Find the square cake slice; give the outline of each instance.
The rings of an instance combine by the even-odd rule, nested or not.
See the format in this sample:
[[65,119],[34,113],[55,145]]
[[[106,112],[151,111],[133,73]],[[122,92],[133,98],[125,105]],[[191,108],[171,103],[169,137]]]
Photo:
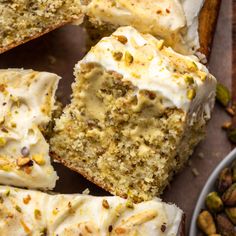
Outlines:
[[55,100],[54,96],[60,77],[54,74],[45,72],[37,72],[32,70],[14,69],[8,69],[4,70],[0,70],[0,184],[4,184],[30,188],[51,189],[55,187],[56,181],[58,177],[51,164],[49,154],[49,146],[40,130],[45,130],[47,125],[51,119],[52,112],[55,108],[54,104]]
[[164,47],[163,42],[148,34],[142,34],[132,27],[121,27],[109,37],[104,38],[76,65],[75,70],[76,81],[73,85],[73,97],[70,105],[65,108],[64,113],[56,122],[55,133],[51,140],[52,153],[60,161],[70,168],[77,171],[100,186],[114,194],[131,198],[136,201],[149,199],[162,193],[163,189],[167,186],[172,176],[183,167],[198,142],[203,139],[207,120],[209,120],[215,99],[216,79],[210,74],[205,66],[200,63],[196,57],[180,55],[168,47]]
[[81,9],[81,5],[80,0],[14,0],[0,1],[0,53],[1,53],[30,40],[40,36],[52,30],[71,22],[75,22],[81,23],[83,16]]
[[51,236],[145,236],[184,236],[184,216],[183,211],[173,204],[167,204],[156,198],[146,202],[131,205],[128,201],[118,197],[96,197],[87,195],[75,194],[72,195],[58,194],[51,195],[36,191],[25,190],[4,186],[0,186],[1,211],[0,218],[0,236],[12,235],[21,236],[29,235],[38,236],[44,235]]
[[95,28],[100,29],[105,28],[111,31],[121,26],[133,26],[143,33],[149,33],[158,37],[164,38],[167,45],[171,46],[178,51],[185,54],[192,54],[200,48],[198,29],[200,13],[205,0],[182,0],[184,1],[176,0],[130,0],[88,0],[85,9],[85,11],[88,16],[89,20]]

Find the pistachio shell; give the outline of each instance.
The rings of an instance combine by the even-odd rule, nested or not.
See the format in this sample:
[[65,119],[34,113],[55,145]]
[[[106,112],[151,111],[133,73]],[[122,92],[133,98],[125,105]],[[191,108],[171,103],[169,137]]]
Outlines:
[[225,211],[228,217],[235,226],[236,224],[236,207],[232,207],[234,208],[226,208]]

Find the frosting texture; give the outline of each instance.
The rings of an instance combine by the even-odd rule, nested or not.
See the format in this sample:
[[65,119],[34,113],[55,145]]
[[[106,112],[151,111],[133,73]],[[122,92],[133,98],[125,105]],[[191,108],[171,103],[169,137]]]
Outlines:
[[55,74],[44,72],[37,72],[32,70],[14,69],[0,70],[0,155],[0,183],[10,185],[33,188],[52,189],[55,185],[57,178],[58,178],[50,162],[49,151],[49,146],[40,130],[45,130],[46,126],[50,120],[55,101],[54,96],[60,78]]
[[53,235],[64,236],[76,236],[80,235],[87,236],[91,235],[96,236],[123,236],[127,235],[148,236],[164,235],[169,236],[177,235],[180,227],[183,216],[183,212],[174,205],[161,202],[161,200],[156,198],[150,201],[132,205],[128,204],[127,200],[117,197],[96,197],[85,195],[76,194],[72,195],[62,195],[64,194],[51,195],[40,192],[0,186],[1,209],[0,220],[0,235],[15,235],[20,236],[31,235],[35,236],[42,235],[55,236]]

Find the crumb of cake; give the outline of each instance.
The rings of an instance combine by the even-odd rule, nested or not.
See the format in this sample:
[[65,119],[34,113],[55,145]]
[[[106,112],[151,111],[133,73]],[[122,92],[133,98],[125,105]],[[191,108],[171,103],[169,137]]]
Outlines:
[[63,24],[77,20],[81,15],[81,9],[79,0],[49,0],[45,1],[41,0],[15,0],[11,1],[1,1],[0,6],[0,25],[1,29],[0,40],[0,51],[14,44],[18,44],[31,38],[35,36],[43,33],[51,28],[54,28],[58,25],[63,25]]

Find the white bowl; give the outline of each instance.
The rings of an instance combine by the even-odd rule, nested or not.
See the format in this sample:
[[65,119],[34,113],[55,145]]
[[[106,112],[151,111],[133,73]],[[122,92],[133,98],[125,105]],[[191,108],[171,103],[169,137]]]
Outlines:
[[209,193],[215,189],[215,184],[220,173],[222,169],[229,166],[236,158],[236,148],[228,154],[218,165],[214,170],[208,179],[202,191],[201,192],[196,205],[192,218],[190,227],[189,236],[197,236],[197,234],[199,231],[197,227],[197,218],[201,210],[205,208],[205,199],[208,193]]

